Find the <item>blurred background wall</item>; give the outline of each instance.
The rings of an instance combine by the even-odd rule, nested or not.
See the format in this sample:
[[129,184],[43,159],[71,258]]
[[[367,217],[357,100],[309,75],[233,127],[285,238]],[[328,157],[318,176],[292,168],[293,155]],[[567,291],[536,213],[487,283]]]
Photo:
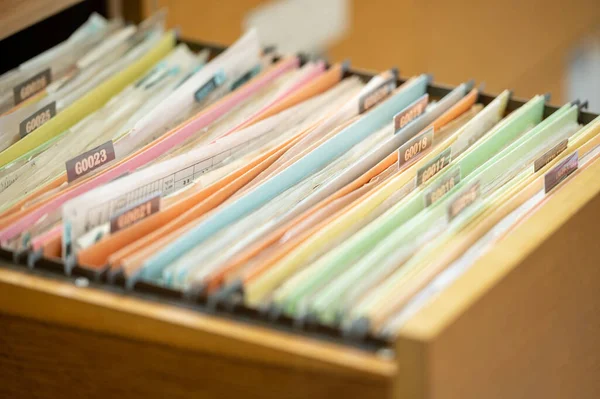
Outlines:
[[[518,97],[530,97],[534,94],[552,92],[552,103],[559,104],[577,97],[588,98],[594,110],[600,111],[600,29],[600,0],[506,0],[502,1],[452,0],[348,0],[347,29],[342,39],[322,50],[331,61],[350,59],[354,67],[378,70],[398,65],[403,77],[427,71],[433,74],[437,82],[455,84],[470,79],[485,83],[486,92],[496,93],[510,87]],[[142,18],[161,7],[169,7],[168,25],[180,27],[183,38],[230,44],[243,33],[246,18],[252,11],[270,2],[265,0],[141,0],[125,3],[128,12]]]

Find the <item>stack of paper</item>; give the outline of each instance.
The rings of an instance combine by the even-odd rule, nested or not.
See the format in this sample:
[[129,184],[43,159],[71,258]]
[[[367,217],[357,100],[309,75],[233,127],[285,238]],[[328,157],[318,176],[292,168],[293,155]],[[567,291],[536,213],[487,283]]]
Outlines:
[[251,30],[227,50],[210,60],[208,50],[195,54],[183,44],[176,45],[174,33],[163,30],[164,12],[136,27],[94,16],[65,42],[0,77],[0,151],[0,243],[12,251],[30,251],[32,261],[41,256],[63,260],[67,274],[76,266],[105,272],[106,279],[133,287],[141,281],[207,297],[211,305],[222,301],[260,309],[274,317],[282,313],[299,321],[308,320],[339,327],[353,334],[375,333],[392,334],[415,312],[540,207],[572,174],[598,160],[600,119],[581,127],[578,104],[568,104],[544,118],[546,97],[538,95],[517,109],[509,107],[511,93],[506,91],[484,104],[472,82],[463,83],[440,98],[430,94],[431,75],[418,75],[400,83],[395,68],[364,81],[348,72],[347,64],[327,65],[322,61],[304,62],[297,56],[278,57],[262,51],[257,33]]

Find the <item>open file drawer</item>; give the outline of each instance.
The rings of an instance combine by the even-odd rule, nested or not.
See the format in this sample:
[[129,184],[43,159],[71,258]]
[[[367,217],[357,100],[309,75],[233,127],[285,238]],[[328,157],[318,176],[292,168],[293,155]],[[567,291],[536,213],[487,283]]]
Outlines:
[[[286,320],[272,321],[244,309],[211,308],[207,303],[183,297],[180,293],[138,283],[133,293],[76,267],[72,276],[63,276],[61,264],[45,259],[34,259],[32,270],[26,267],[29,254],[2,253],[5,259],[0,270],[0,369],[0,392],[3,397],[54,397],[72,393],[88,397],[221,397],[294,398],[343,396],[361,398],[463,398],[598,397],[600,364],[600,306],[598,261],[596,238],[600,230],[600,161],[571,177],[545,204],[442,293],[410,318],[396,339],[387,340],[372,336],[359,340],[347,338],[337,331],[317,326],[298,326]],[[430,86],[431,96],[447,91],[446,87]]]

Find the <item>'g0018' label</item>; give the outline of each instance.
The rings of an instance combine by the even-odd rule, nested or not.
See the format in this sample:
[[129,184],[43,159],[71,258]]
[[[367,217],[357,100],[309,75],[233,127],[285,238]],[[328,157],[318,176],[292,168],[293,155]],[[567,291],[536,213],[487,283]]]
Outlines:
[[399,167],[401,167],[408,162],[416,158],[420,154],[424,152],[432,146],[434,134],[434,130],[432,126],[424,132],[415,136],[409,140],[403,145],[399,148],[398,159]]

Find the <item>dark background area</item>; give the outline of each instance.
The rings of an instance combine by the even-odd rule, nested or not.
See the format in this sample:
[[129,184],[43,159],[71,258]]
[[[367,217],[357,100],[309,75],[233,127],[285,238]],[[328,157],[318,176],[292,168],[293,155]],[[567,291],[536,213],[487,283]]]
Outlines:
[[20,64],[67,39],[74,31],[86,21],[93,12],[97,12],[105,16],[107,16],[106,1],[102,0],[86,0],[40,22],[0,41],[0,74],[16,67]]

